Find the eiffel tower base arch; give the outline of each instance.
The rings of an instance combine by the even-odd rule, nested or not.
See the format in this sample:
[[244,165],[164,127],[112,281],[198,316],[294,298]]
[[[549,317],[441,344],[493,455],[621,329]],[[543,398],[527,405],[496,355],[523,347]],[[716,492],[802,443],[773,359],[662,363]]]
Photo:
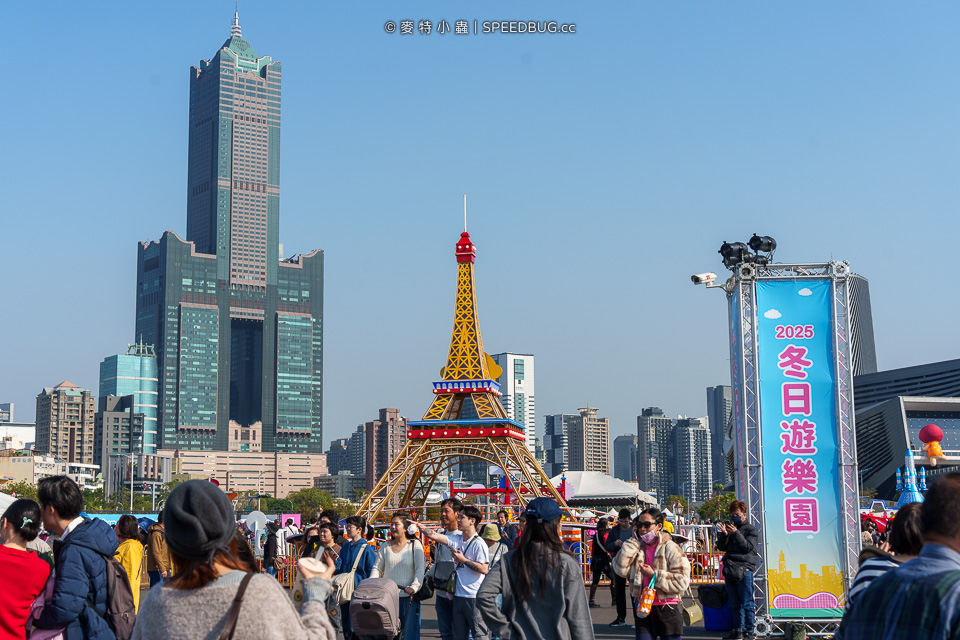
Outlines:
[[395,506],[400,509],[424,507],[428,496],[438,476],[453,465],[470,460],[481,460],[505,470],[508,486],[516,497],[517,503],[523,506],[531,499],[544,495],[554,498],[569,515],[573,515],[565,501],[522,441],[511,437],[449,438],[409,439],[403,449],[363,502],[357,513],[369,522],[375,521],[388,507]]

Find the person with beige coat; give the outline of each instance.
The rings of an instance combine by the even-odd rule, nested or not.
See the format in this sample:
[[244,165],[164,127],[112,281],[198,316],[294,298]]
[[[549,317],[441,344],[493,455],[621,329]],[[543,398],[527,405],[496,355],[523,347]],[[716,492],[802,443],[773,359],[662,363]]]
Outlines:
[[650,508],[640,512],[635,521],[635,535],[625,541],[613,559],[613,567],[616,574],[626,579],[627,586],[632,596],[637,599],[655,575],[654,587],[656,594],[650,614],[643,618],[635,618],[637,640],[680,640],[683,628],[681,599],[690,584],[691,568],[687,557],[673,540],[671,535],[663,530],[664,516],[657,508]]

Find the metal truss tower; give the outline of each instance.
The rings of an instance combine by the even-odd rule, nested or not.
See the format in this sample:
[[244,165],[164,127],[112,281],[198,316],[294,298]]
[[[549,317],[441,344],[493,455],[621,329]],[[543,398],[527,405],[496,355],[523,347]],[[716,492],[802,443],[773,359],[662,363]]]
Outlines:
[[[499,378],[501,369],[484,350],[479,328],[474,273],[476,249],[465,230],[456,245],[458,272],[454,322],[447,361],[441,372],[441,380],[433,383],[434,399],[421,420],[408,422],[408,439],[403,449],[363,502],[358,513],[372,522],[389,505],[422,507],[439,474],[454,465],[467,460],[481,460],[504,470],[508,486],[522,506],[532,497],[549,494],[565,509],[566,503],[526,446],[523,424],[509,419],[500,401]],[[402,490],[402,498],[395,499]]]
[[772,618],[769,614],[769,589],[768,568],[776,566],[776,558],[763,557],[768,548],[762,459],[763,447],[779,447],[779,442],[763,443],[761,426],[760,379],[758,375],[759,347],[757,331],[757,283],[766,280],[829,280],[831,290],[831,314],[836,392],[835,401],[838,468],[843,586],[846,594],[859,567],[860,533],[851,354],[850,271],[848,262],[833,261],[828,263],[758,265],[749,263],[737,265],[732,278],[724,287],[728,294],[730,316],[731,370],[734,392],[734,456],[736,471],[736,490],[746,504],[750,521],[756,524],[761,534],[760,562],[754,576],[757,636],[782,635],[788,623],[803,622],[809,637],[831,635],[840,620]]

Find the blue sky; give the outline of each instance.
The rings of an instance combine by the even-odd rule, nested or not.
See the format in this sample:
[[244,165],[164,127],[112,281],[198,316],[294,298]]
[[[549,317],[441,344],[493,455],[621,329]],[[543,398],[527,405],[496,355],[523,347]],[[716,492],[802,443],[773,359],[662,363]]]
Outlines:
[[[754,231],[778,238],[778,262],[845,260],[870,279],[879,365],[888,368],[958,357],[954,251],[958,194],[960,7],[948,2],[511,2],[276,2],[240,5],[243,34],[259,53],[283,61],[281,237],[288,255],[321,247],[326,253],[325,441],[344,435],[387,405],[418,419],[431,401],[430,385],[446,358],[456,284],[453,248],[462,225],[461,194],[468,194],[484,345],[489,352],[516,351],[536,354],[538,431],[547,413],[572,412],[589,402],[612,420],[612,436],[633,432],[641,407],[660,406],[669,414],[704,415],[706,386],[730,383],[724,296],[690,285],[690,273],[723,270],[716,251],[723,240],[746,240]],[[158,239],[166,228],[184,234],[189,67],[213,56],[228,34],[233,2],[4,3],[0,31],[9,64],[4,88],[0,204],[5,226],[0,275],[5,311],[0,318],[0,401],[15,401],[18,419],[32,420],[36,393],[66,378],[96,391],[99,361],[133,341],[136,242]],[[552,20],[577,23],[576,35],[387,35],[386,20]]]

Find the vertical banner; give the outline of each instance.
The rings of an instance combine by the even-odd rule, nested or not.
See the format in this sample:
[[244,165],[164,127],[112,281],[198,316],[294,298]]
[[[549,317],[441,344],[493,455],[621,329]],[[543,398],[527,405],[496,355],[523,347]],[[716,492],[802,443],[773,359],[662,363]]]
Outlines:
[[836,618],[842,616],[844,606],[842,532],[836,402],[835,357],[833,345],[832,290],[830,279],[814,280],[758,280],[756,300],[763,474],[767,573],[769,615],[774,618]]

